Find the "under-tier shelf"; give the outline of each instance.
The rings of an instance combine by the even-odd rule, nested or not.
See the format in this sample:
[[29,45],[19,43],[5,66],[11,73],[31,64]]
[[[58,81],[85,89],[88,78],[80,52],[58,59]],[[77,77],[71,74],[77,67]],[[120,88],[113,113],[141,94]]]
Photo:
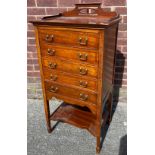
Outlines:
[[[85,107],[81,107],[73,105],[68,104],[66,103],[62,103],[57,109],[50,117],[51,120],[57,121],[61,121],[65,123],[66,123],[82,128],[87,129],[92,135],[96,136],[96,126],[95,121],[96,123],[96,117],[95,115],[91,113],[89,109]],[[107,119],[108,113],[104,113],[106,114],[103,114],[103,122],[101,123],[105,124]]]

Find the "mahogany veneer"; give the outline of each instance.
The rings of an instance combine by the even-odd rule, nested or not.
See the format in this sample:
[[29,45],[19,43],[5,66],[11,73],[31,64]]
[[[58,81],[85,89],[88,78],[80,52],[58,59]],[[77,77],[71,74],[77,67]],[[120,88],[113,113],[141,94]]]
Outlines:
[[[100,151],[100,139],[102,127],[108,122],[110,124],[111,118],[113,85],[114,79],[114,68],[116,48],[118,25],[120,18],[118,14],[115,11],[109,12],[103,10],[100,3],[94,3],[92,4],[76,4],[76,8],[71,11],[66,12],[51,16],[47,16],[41,19],[42,20],[31,21],[35,27],[36,41],[42,84],[44,101],[44,105],[47,127],[49,133],[52,131],[51,120],[64,122],[82,128],[86,129],[95,137],[97,141],[96,150],[98,154]],[[49,100],[55,97],[64,101],[55,111],[53,114],[50,114],[49,105]]]

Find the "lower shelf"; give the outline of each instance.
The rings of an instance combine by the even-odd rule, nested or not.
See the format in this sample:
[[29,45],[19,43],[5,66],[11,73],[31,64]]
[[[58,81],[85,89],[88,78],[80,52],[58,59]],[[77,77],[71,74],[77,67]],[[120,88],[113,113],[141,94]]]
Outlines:
[[[90,110],[85,107],[81,107],[72,105],[66,103],[62,103],[57,109],[50,117],[51,120],[57,121],[61,121],[78,127],[81,128],[87,129],[92,135],[96,136],[96,116],[89,111]],[[108,115],[107,111],[104,115],[103,113],[103,121],[105,122],[101,122],[104,124],[107,119]]]

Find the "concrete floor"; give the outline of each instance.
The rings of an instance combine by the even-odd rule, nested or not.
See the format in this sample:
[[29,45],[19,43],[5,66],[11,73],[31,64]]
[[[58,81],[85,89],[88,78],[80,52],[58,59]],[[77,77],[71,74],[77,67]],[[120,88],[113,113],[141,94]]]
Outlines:
[[[68,124],[63,123],[59,123],[51,134],[48,133],[46,127],[44,113],[43,104],[43,100],[38,100],[28,99],[28,113],[27,120],[28,118],[27,135],[27,143],[28,141],[27,147],[28,155],[96,155],[96,138],[91,135],[90,133],[85,130],[77,128]],[[112,121],[106,133],[106,136],[103,142],[103,146],[101,150],[100,155],[127,155],[127,151],[126,147],[127,143],[127,120],[126,113],[127,115],[126,106],[128,104],[119,102],[114,113]],[[59,104],[61,102],[54,100],[50,102],[52,112]]]

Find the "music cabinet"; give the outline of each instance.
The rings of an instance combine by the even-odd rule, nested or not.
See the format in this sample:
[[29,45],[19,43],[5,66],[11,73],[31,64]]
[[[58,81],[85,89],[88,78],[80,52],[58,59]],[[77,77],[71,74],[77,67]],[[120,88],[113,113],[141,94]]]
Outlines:
[[[41,19],[42,20],[30,21],[35,27],[36,42],[41,76],[42,86],[44,101],[44,105],[47,127],[49,133],[52,132],[51,120],[65,122],[80,128],[87,129],[92,135],[96,137],[97,144],[96,145],[96,152],[100,153],[100,143],[101,131],[105,124],[111,122],[112,101],[112,97],[114,78],[114,67],[116,48],[118,25],[120,18],[118,14],[114,11],[106,11],[101,8],[101,3],[92,3],[90,4],[75,4],[75,8],[74,10],[50,16],[46,16]],[[49,100],[55,97],[64,101],[52,114],[50,114],[49,105]]]

